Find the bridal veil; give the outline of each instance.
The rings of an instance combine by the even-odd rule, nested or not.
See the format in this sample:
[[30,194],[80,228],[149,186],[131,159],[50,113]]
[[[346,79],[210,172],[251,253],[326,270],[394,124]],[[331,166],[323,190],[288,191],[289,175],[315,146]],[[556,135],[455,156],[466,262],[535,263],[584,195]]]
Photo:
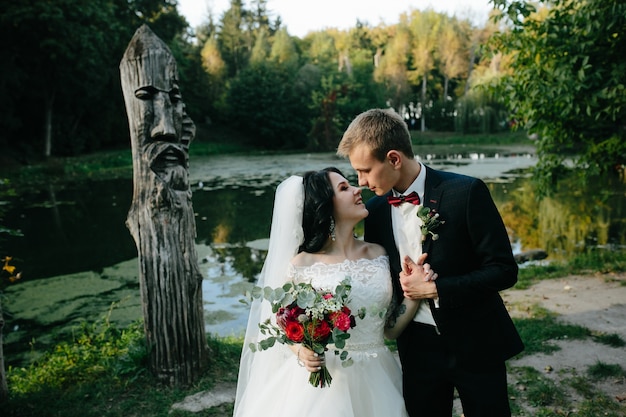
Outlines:
[[[258,286],[275,288],[280,287],[286,282],[289,263],[296,254],[304,238],[302,224],[304,197],[303,177],[299,176],[291,176],[278,185],[275,196],[268,251],[263,267],[257,282]],[[280,349],[276,346],[268,350],[260,352],[253,352],[249,347],[251,343],[256,343],[265,337],[260,332],[258,324],[270,317],[272,313],[270,304],[262,299],[255,299],[251,305],[241,357],[234,411],[234,416],[238,416],[238,409],[245,398],[254,396],[254,392],[261,388],[263,383],[285,360],[290,359],[285,349]]]

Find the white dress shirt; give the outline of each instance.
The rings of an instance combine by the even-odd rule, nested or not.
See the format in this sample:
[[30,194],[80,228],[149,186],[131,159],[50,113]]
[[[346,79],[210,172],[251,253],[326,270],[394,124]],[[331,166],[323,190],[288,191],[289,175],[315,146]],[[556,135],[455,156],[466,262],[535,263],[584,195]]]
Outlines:
[[[391,214],[392,228],[396,246],[399,252],[401,263],[406,255],[415,261],[422,253],[422,248],[421,229],[422,221],[417,215],[418,206],[410,203],[404,203],[396,207],[391,207]],[[419,195],[421,204],[423,203],[425,188],[426,171],[424,166],[420,161],[421,169],[416,179],[402,195],[407,195],[414,191]],[[419,322],[432,325],[436,325],[427,301],[423,299],[413,320]],[[401,196],[396,190],[392,190],[394,196]]]

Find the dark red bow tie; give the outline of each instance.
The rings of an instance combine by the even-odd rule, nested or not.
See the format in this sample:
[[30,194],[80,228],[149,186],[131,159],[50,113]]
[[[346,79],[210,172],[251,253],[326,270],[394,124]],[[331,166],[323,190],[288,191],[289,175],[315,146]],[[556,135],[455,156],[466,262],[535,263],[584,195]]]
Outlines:
[[420,200],[418,195],[416,192],[412,192],[406,196],[399,195],[401,196],[396,197],[392,195],[387,197],[387,202],[395,207],[397,207],[403,203],[406,202],[416,205],[420,205]]

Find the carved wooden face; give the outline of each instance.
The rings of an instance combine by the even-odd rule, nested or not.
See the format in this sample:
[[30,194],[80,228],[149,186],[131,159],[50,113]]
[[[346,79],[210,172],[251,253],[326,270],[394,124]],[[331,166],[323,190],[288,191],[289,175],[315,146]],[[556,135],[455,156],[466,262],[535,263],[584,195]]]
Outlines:
[[141,136],[143,144],[145,144],[156,141],[163,141],[175,143],[180,143],[182,135],[182,122],[184,106],[180,92],[177,84],[173,84],[169,90],[161,89],[151,85],[147,86],[143,86],[135,90],[135,97],[141,101],[141,106],[142,110],[137,116],[143,119]]
[[193,122],[186,116],[185,107],[179,87],[177,65],[168,47],[144,24],[136,33],[128,47],[120,66],[122,86],[129,122],[135,170],[147,175],[152,171],[167,184],[178,191],[188,188],[187,177],[188,156],[187,147],[195,130],[190,133],[184,126],[184,121],[193,128]]

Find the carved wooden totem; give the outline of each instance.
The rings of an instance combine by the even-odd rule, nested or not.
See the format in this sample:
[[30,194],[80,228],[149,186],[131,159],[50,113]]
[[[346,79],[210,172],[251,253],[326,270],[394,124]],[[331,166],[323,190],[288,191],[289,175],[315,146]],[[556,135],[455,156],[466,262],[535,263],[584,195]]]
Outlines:
[[202,373],[208,363],[208,349],[204,327],[202,295],[202,275],[199,271],[195,246],[196,228],[188,175],[188,147],[195,134],[195,126],[186,113],[179,88],[177,65],[167,45],[144,24],[137,30],[129,44],[120,64],[121,81],[130,130],[134,175],[133,199],[126,223],[138,249],[140,287],[146,339],[151,349],[150,366],[157,378],[170,385],[187,385],[195,381]]

